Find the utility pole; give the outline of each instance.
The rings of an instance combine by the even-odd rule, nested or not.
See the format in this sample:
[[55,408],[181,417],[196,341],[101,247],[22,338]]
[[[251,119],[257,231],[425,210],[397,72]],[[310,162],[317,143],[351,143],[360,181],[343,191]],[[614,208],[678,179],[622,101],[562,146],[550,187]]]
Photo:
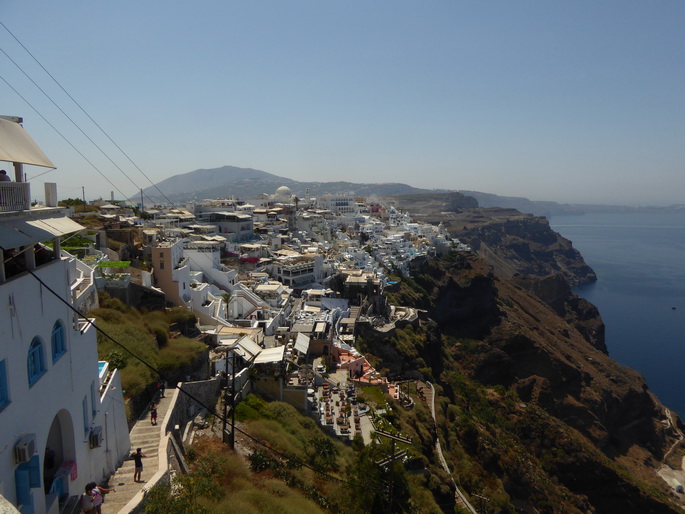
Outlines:
[[144,210],[143,192],[143,191],[142,187],[140,191],[141,199],[141,217]]
[[227,415],[227,398],[226,398],[228,386],[228,348],[225,354],[225,374],[223,386],[224,392],[224,407],[222,429],[222,442],[226,443],[226,437]]
[[235,450],[235,386],[235,351],[232,351],[232,375],[231,398],[231,421],[230,446],[232,450]]
[[377,462],[378,465],[382,467],[388,466],[389,476],[388,480],[389,484],[388,491],[389,491],[387,508],[388,512],[392,512],[392,502],[394,495],[394,479],[393,472],[394,462],[404,457],[408,454],[408,450],[403,450],[395,454],[396,442],[400,442],[411,446],[412,441],[411,438],[406,438],[377,429],[374,431],[378,435],[391,439],[391,455]]
[[85,187],[83,186],[82,187],[83,206],[83,211],[85,214],[86,208],[85,191]]

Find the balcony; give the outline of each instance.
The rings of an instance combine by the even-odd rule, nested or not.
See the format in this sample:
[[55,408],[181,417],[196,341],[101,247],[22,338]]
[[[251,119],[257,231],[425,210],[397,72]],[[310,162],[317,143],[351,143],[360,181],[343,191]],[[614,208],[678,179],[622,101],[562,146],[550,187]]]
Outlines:
[[30,210],[30,183],[24,182],[0,182],[0,212]]

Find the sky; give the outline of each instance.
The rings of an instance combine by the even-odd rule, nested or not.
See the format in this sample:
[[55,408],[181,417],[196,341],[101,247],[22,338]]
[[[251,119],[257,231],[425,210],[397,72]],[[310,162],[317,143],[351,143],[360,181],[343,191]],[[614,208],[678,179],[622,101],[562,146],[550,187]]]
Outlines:
[[26,166],[34,197],[41,198],[42,181],[57,182],[59,198],[81,197],[83,187],[87,199],[129,196],[172,175],[226,165],[254,168],[299,181],[402,182],[416,187],[477,191],[561,202],[630,205],[685,204],[685,2],[679,0],[631,1],[404,1],[231,1],[121,0],[117,2],[0,0],[0,114],[24,117],[24,127],[58,168],[54,171]]

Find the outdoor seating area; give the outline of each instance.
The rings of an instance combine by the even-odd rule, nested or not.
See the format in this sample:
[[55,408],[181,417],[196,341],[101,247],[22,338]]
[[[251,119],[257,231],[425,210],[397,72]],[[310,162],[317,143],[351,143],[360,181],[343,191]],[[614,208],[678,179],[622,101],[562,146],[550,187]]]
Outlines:
[[[371,422],[367,415],[361,413],[356,395],[356,389],[353,384],[336,386],[326,381],[317,390],[318,397],[322,399],[319,408],[319,416],[321,425],[330,429],[339,437],[352,439],[358,434],[362,436],[366,445],[371,441]],[[370,411],[366,405],[365,412]]]

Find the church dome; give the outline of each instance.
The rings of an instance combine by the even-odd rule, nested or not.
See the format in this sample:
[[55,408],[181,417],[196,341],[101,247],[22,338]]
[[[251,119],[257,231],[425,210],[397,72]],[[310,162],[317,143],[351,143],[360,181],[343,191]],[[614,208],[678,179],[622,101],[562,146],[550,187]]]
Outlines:
[[276,200],[286,201],[290,200],[292,196],[292,192],[290,188],[286,186],[280,186],[276,191],[274,198]]

